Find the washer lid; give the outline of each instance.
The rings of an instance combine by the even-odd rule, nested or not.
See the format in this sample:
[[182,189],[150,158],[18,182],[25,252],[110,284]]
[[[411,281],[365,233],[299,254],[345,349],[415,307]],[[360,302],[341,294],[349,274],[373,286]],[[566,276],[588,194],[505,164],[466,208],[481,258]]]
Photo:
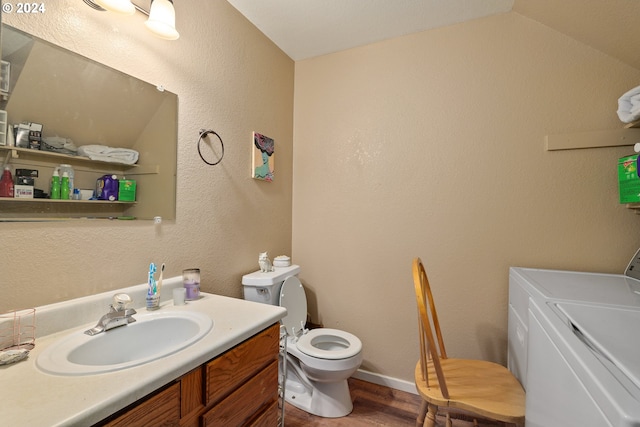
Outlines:
[[608,305],[624,307],[640,307],[640,281],[628,276],[612,274],[589,273],[569,271],[514,268],[522,276],[548,299],[588,302],[603,305]]
[[285,328],[288,335],[292,337],[298,335],[303,329],[306,323],[307,307],[306,295],[303,286],[297,277],[291,276],[286,279],[281,287],[279,300],[280,306],[287,309],[287,315],[281,321]]
[[638,330],[640,330],[640,310],[627,309],[585,304],[563,302],[555,304],[566,317],[573,332],[593,351],[602,356],[612,364],[625,376],[634,383],[636,387],[640,388],[640,366],[638,362]]

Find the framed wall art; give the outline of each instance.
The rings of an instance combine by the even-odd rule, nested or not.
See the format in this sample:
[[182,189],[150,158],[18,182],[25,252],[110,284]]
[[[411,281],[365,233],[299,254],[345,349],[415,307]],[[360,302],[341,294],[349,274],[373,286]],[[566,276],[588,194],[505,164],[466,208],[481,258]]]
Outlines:
[[275,144],[274,140],[262,134],[253,131],[252,178],[271,182],[274,178]]

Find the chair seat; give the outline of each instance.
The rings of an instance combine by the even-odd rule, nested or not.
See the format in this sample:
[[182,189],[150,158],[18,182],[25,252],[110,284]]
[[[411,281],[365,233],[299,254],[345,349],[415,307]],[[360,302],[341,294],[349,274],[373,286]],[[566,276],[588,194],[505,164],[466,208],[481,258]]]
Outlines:
[[440,360],[450,398],[443,398],[432,362],[428,361],[429,387],[423,378],[420,360],[416,365],[415,376],[415,381],[419,394],[428,402],[434,405],[465,410],[472,412],[484,417],[506,422],[519,424],[524,422],[525,410],[525,392],[517,380],[504,366],[487,361],[445,358]]

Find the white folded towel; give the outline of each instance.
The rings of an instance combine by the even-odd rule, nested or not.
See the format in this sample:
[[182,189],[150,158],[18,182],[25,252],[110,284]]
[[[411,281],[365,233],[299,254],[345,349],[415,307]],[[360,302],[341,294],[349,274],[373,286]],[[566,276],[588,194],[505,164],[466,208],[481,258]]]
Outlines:
[[85,145],[78,147],[78,155],[88,157],[93,160],[98,160],[107,162],[127,164],[131,165],[136,163],[138,160],[139,153],[135,150],[123,148],[115,148],[99,145]]
[[618,101],[618,108],[617,113],[621,121],[625,123],[630,123],[640,118],[640,85],[630,90],[621,96]]
[[636,94],[634,95],[633,95],[629,98],[631,105],[630,113],[637,118],[637,116],[640,112],[640,94]]

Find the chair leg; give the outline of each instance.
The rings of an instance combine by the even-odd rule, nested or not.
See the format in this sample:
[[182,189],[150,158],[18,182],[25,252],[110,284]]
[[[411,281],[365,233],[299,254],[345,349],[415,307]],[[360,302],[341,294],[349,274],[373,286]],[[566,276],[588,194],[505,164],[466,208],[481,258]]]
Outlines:
[[424,427],[436,427],[436,417],[438,408],[436,405],[428,404],[428,409],[424,423]]
[[449,413],[447,411],[445,425],[447,427],[452,427],[452,423],[451,418]]
[[425,418],[427,411],[427,402],[423,400],[420,407],[416,421],[416,427],[423,427]]

